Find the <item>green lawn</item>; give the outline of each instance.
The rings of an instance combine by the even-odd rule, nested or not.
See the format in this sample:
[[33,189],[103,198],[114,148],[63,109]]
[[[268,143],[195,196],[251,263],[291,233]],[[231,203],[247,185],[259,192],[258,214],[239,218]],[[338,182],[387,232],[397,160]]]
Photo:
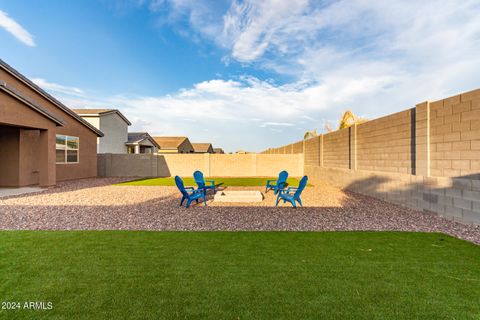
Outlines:
[[[259,177],[237,178],[230,178],[221,177],[217,178],[211,178],[211,180],[214,180],[216,185],[229,186],[265,186],[267,180],[272,179],[277,179],[274,177]],[[116,185],[125,186],[175,186],[174,177],[168,177],[166,178],[157,178],[141,179],[125,182]],[[185,186],[197,186],[193,178],[194,177],[185,177],[181,179],[183,179]],[[300,180],[296,178],[288,178],[287,183],[291,186],[298,186]],[[210,178],[205,178],[206,180],[210,180]]]
[[22,310],[0,310],[1,319],[220,319],[480,319],[480,247],[442,234],[386,232],[177,232],[81,231],[54,232],[34,231],[2,231],[0,235],[0,296],[2,301],[41,301],[53,303],[53,309],[46,311]]

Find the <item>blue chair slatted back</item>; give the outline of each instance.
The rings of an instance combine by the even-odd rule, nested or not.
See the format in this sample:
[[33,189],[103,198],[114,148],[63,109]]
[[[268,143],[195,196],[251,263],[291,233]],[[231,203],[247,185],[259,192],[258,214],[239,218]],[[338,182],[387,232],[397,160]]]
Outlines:
[[194,177],[194,179],[199,188],[201,188],[205,187],[205,182],[204,177],[202,172],[197,170],[198,171],[195,171],[193,175]]
[[305,176],[300,180],[298,188],[295,193],[294,195],[294,199],[295,198],[299,197],[303,190],[306,186],[308,181],[308,178],[309,177]]
[[188,198],[189,196],[186,190],[183,182],[181,178],[177,175],[176,177],[175,175],[175,182],[177,187],[182,194],[185,198]]
[[277,187],[284,187],[285,184],[288,178],[288,172],[284,170],[285,171],[281,171],[279,174],[277,182]]

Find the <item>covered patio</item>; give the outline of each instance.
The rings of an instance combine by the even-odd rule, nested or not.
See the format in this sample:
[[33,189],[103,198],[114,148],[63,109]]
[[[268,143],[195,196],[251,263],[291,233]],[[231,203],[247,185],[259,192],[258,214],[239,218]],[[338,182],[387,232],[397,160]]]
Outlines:
[[0,111],[0,152],[0,187],[20,187],[34,185],[45,187],[54,185],[56,181],[55,138],[55,127],[64,125],[62,121],[18,92],[4,83],[0,87],[0,97],[2,101],[2,107]]

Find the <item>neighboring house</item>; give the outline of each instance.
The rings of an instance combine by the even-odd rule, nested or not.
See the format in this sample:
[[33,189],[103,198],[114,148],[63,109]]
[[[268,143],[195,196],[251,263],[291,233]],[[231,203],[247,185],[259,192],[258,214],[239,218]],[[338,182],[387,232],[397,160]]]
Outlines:
[[30,185],[50,186],[55,185],[57,181],[93,177],[97,175],[97,137],[103,136],[102,132],[84,120],[66,106],[0,59],[0,187],[18,187]]
[[97,139],[97,153],[111,153],[122,154],[127,153],[127,148],[126,143],[128,140],[128,127],[131,123],[119,110],[115,109],[73,109],[78,115],[98,129],[102,131],[104,136]]
[[213,148],[215,154],[225,154],[224,150],[221,148]]
[[234,153],[238,154],[249,154],[250,152],[243,150],[239,150]]
[[135,132],[131,133],[128,133],[128,139],[126,144],[128,153],[140,154],[141,153],[154,153],[158,151],[159,147],[158,143],[146,132]]
[[194,153],[214,153],[213,147],[211,143],[192,143],[193,149],[194,149]]
[[154,139],[160,147],[159,148],[158,153],[193,153],[194,150],[192,145],[187,137],[166,137],[160,136],[162,137],[154,137]]

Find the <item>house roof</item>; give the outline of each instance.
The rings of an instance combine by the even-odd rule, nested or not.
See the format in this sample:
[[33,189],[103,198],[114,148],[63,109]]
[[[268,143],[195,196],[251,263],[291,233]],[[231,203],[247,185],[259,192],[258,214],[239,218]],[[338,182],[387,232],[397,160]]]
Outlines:
[[172,137],[158,136],[152,138],[160,145],[160,149],[178,149],[178,148],[184,141],[189,139],[186,137]]
[[192,145],[194,149],[195,152],[208,152],[210,148],[214,149],[213,148],[211,143],[192,143]]
[[128,133],[128,139],[126,143],[127,145],[131,145],[139,143],[147,139],[153,144],[157,147],[160,148],[160,147],[156,141],[146,132],[132,132]]
[[128,125],[131,125],[131,122],[117,109],[71,109],[81,117],[92,117],[106,115],[117,113]]
[[35,91],[56,106],[63,111],[71,116],[76,120],[101,137],[105,136],[103,133],[85,120],[83,119],[70,109],[51,95],[45,91],[26,77],[5,62],[0,58],[0,67],[13,76]]
[[52,121],[58,126],[63,126],[64,122],[57,117],[53,115],[47,110],[43,109],[42,107],[37,105],[37,104],[26,97],[4,82],[0,82],[0,90],[3,91],[21,102]]
[[221,148],[213,148],[215,154],[221,154],[225,153],[223,149]]

